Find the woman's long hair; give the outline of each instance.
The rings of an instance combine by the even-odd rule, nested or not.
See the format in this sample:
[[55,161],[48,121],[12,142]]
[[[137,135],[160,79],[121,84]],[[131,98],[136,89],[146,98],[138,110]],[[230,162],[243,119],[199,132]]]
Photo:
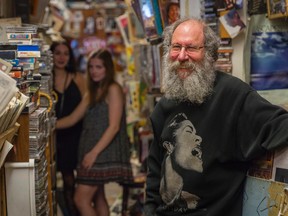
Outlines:
[[[90,54],[88,59],[87,66],[87,79],[88,83],[87,84],[90,96],[90,105],[92,105],[96,103],[104,100],[108,93],[109,87],[111,84],[115,83],[114,77],[115,75],[115,70],[113,61],[111,53],[108,50],[104,49],[100,49]],[[89,66],[91,59],[93,59],[96,58],[102,60],[105,68],[105,75],[104,79],[99,82],[94,82],[91,78],[89,71]]]

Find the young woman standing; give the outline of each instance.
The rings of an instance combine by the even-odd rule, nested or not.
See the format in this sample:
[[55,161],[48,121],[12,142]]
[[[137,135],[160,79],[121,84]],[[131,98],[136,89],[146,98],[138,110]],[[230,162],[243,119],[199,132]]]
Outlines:
[[80,142],[78,158],[77,175],[77,184],[75,196],[75,202],[82,216],[109,216],[109,207],[105,195],[104,184],[109,182],[128,183],[132,181],[132,171],[130,161],[129,141],[127,134],[125,108],[125,101],[122,87],[114,79],[115,72],[112,57],[109,51],[104,49],[100,49],[89,56],[87,69],[88,91],[80,105],[69,117],[57,120],[56,128],[63,128],[71,126],[84,117],[83,126]]
[[[55,108],[57,119],[67,116],[74,111],[81,101],[86,89],[85,79],[83,74],[76,72],[76,67],[73,53],[68,43],[64,42],[54,42],[50,48],[53,54],[53,80],[54,78],[53,86],[58,98]],[[61,172],[63,181],[63,191],[65,202],[69,215],[70,216],[75,216],[79,214],[73,200],[75,187],[75,181],[74,172],[76,168],[77,160],[77,153],[79,140],[82,127],[82,123],[80,120],[78,123],[68,128],[56,130],[56,156],[57,170]]]

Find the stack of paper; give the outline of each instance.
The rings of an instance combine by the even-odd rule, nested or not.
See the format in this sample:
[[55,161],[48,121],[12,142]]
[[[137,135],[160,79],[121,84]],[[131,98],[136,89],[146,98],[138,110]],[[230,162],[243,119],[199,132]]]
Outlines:
[[1,100],[0,107],[0,116],[2,116],[2,114],[11,100],[18,90],[18,89],[16,86],[16,81],[8,75],[2,72],[0,72],[0,102]]
[[16,122],[21,113],[25,107],[27,102],[28,102],[29,97],[25,95],[20,92],[17,92],[12,98],[8,104],[5,107],[4,111],[1,113],[0,118],[0,134],[2,133],[13,126]]

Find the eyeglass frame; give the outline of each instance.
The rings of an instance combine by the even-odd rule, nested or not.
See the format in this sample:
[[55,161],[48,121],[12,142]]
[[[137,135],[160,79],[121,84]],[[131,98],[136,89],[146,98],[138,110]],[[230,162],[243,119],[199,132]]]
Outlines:
[[[201,49],[205,48],[205,45],[201,46],[192,46],[191,44],[189,45],[183,45],[176,43],[175,44],[171,44],[170,47],[170,51],[174,52],[175,53],[180,53],[183,47],[184,47],[185,52],[189,54],[198,53]],[[174,50],[177,48],[179,48],[179,50]],[[191,50],[189,51],[188,49],[192,49],[192,52]]]

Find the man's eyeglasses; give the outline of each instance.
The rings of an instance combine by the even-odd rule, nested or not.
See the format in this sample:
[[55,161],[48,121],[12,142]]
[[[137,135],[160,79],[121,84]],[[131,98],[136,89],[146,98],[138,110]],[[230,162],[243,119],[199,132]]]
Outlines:
[[183,49],[187,52],[185,53],[191,54],[199,52],[200,50],[204,48],[204,46],[196,46],[188,45],[186,46],[178,44],[171,44],[171,52],[178,53],[182,50],[183,46],[185,48]]

